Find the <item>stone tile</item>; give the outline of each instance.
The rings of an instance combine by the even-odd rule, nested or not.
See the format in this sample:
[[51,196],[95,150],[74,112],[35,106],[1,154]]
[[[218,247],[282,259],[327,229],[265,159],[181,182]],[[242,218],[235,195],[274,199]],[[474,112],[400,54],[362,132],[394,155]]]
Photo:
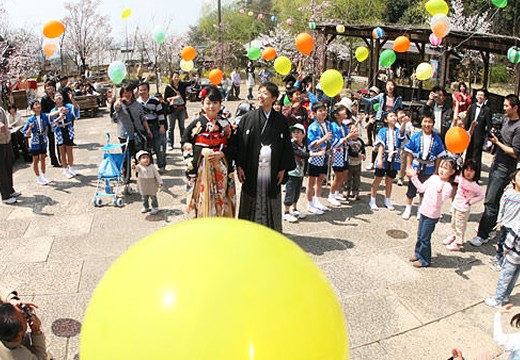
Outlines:
[[[3,222],[0,228],[0,239],[18,238],[24,236],[27,229],[29,227],[30,221],[26,219],[25,220],[18,219],[14,220],[9,220]],[[40,236],[45,235],[45,233],[37,235]]]
[[[478,354],[484,350],[488,350],[495,355],[502,352],[494,342],[488,331],[484,331],[480,328],[475,326],[469,317],[462,313],[458,313],[450,317],[434,322],[392,338],[384,339],[379,342],[387,354],[387,359],[444,359],[451,356],[451,347],[459,347],[463,351],[465,359],[475,359]],[[487,324],[492,324],[492,314],[488,314]]]
[[7,219],[10,214],[15,208],[15,206],[4,205],[3,203],[0,203],[0,220],[4,220]]
[[59,261],[63,259],[78,260],[82,260],[95,258],[114,257],[120,256],[127,248],[127,243],[122,236],[117,237],[101,236],[97,236],[88,234],[84,236],[56,237],[49,255],[49,261]]
[[87,234],[89,233],[92,225],[93,215],[88,215],[84,214],[82,215],[76,215],[56,216],[51,219],[47,219],[39,221],[31,222],[24,236],[25,237],[33,237],[40,236],[44,234],[50,236],[60,236],[64,234],[69,234],[72,236],[77,236]]
[[397,257],[396,255],[388,253],[373,253],[369,256],[359,257],[353,257],[346,260],[320,264],[320,267],[333,285],[337,288],[343,298],[359,294],[369,293],[389,286],[393,284],[414,284],[420,277],[419,273],[414,269],[404,260]]
[[92,293],[106,272],[110,267],[117,259],[115,256],[111,258],[103,258],[86,260],[83,265],[81,274],[81,278],[80,282],[79,291],[82,292]]
[[46,261],[51,247],[53,243],[54,238],[50,236],[41,236],[43,237],[25,238],[16,238],[0,239],[0,262],[5,263],[23,263],[44,262]]
[[63,296],[63,295],[36,295],[33,300],[39,307],[38,312],[42,322],[42,329],[46,335],[49,349],[57,359],[72,359],[79,350],[79,334],[71,338],[66,338],[60,337],[53,333],[51,328],[53,323],[57,320],[62,319],[71,319],[81,323],[90,298],[90,293],[80,293]]
[[70,262],[52,262],[24,264],[18,264],[7,267],[2,276],[2,281],[5,286],[10,286],[17,289],[20,294],[27,295],[52,294],[69,294],[77,292],[79,284],[82,262],[78,261]]
[[343,307],[349,331],[350,347],[357,347],[377,341],[380,339],[387,338],[421,325],[420,321],[400,302],[398,297],[386,291],[376,291],[371,293],[345,297],[343,303]]
[[366,359],[374,360],[378,360],[389,359],[385,351],[381,345],[376,343],[365,346],[357,347],[357,348],[350,350],[349,357],[350,360],[368,360]]

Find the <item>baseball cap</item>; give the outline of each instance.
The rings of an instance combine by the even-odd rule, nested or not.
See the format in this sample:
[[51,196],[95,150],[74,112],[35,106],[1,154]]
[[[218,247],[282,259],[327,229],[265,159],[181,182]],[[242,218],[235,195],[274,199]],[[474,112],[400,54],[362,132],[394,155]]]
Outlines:
[[148,152],[144,150],[140,150],[138,153],[137,151],[136,158],[137,159],[139,160],[141,156],[145,155],[149,155],[149,152]]
[[378,87],[374,86],[373,86],[369,88],[369,92],[371,91],[375,93],[377,96],[380,92],[380,91]]
[[302,131],[305,136],[306,133],[305,128],[302,124],[298,123],[297,123],[293,125],[289,128],[291,132],[295,129],[298,129]]

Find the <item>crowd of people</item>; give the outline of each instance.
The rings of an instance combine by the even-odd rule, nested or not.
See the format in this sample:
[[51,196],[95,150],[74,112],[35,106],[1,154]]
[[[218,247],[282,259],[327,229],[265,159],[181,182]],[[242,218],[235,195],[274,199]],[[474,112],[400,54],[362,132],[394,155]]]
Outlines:
[[[505,96],[504,107],[505,117],[500,131],[493,131],[486,89],[478,90],[474,102],[463,82],[451,97],[442,86],[435,86],[419,113],[420,128],[414,127],[392,80],[386,81],[384,92],[374,86],[363,92],[343,93],[331,99],[318,88],[313,92],[312,83],[301,75],[287,79],[285,94],[281,94],[277,85],[269,81],[272,74],[264,70],[257,92],[257,107],[249,106],[235,122],[225,110],[223,102],[231,97],[239,98],[240,78],[235,68],[225,86],[206,86],[196,95],[201,101],[201,111],[190,118],[187,109],[187,90],[191,83],[182,81],[178,72],[173,73],[163,93],[151,94],[149,82],[124,82],[117,97],[109,99],[112,120],[117,124],[118,138],[130,155],[123,168],[123,180],[130,185],[133,171],[137,174],[138,190],[142,197],[142,213],[160,211],[156,192],[164,185],[161,177],[166,171],[166,151],[175,149],[175,127],[179,129],[181,149],[186,167],[187,212],[197,217],[221,216],[242,218],[282,231],[282,221],[293,223],[331,211],[348,201],[366,206],[359,201],[363,162],[368,159],[367,170],[374,170],[367,211],[380,211],[377,195],[382,182],[385,190],[383,206],[395,211],[392,196],[393,183],[403,187],[408,177],[405,205],[401,217],[406,220],[411,219],[413,199],[419,194],[417,241],[410,260],[415,267],[422,268],[432,265],[431,240],[444,203],[451,200],[453,233],[442,241],[449,251],[462,251],[466,245],[466,229],[472,205],[484,199],[484,209],[476,235],[468,243],[478,247],[488,241],[494,229],[498,232],[497,254],[493,258],[494,266],[500,273],[495,296],[486,299],[486,304],[497,308],[506,305],[520,272],[520,175],[517,169],[520,152],[520,101],[516,95]],[[46,157],[49,152],[52,166],[63,168],[65,177],[70,179],[77,174],[74,164],[74,121],[79,118],[79,107],[67,77],[61,77],[59,87],[52,79],[45,82],[45,96],[30,103],[32,116],[23,123],[13,107],[0,111],[0,187],[3,203],[15,204],[20,193],[15,190],[12,182],[13,142],[31,156],[37,184],[44,186],[50,182],[46,174]],[[451,127],[463,127],[472,140],[465,153],[450,153],[445,146],[446,134]],[[486,191],[481,188],[483,146],[487,140],[493,144],[494,155]],[[248,98],[252,98],[255,87],[254,64],[247,71]],[[237,209],[235,179],[242,183],[240,201]],[[307,206],[305,210],[298,205],[304,185]],[[11,136],[9,128],[21,127],[20,133]],[[329,183],[331,188],[324,197],[323,185]]]

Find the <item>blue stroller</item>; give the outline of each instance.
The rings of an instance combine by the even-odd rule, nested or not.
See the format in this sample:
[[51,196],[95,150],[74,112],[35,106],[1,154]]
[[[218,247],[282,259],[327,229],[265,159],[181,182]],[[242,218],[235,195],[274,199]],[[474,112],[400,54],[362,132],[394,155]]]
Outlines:
[[[110,136],[107,132],[107,144],[100,149],[104,152],[103,159],[98,169],[98,180],[95,195],[93,201],[95,207],[102,206],[103,202],[103,198],[113,198],[113,204],[118,207],[124,206],[124,202],[122,198],[118,196],[119,185],[122,181],[122,172],[125,160],[128,156],[127,152],[128,150],[128,137],[126,143],[116,144],[110,144]],[[124,151],[115,153],[114,151],[120,151],[124,146]]]

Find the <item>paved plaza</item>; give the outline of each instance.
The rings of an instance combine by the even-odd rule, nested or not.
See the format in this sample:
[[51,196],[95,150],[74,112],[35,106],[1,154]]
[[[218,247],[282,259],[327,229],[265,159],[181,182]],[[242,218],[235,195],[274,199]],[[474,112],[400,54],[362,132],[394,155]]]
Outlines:
[[[310,216],[296,224],[284,223],[284,233],[310,255],[329,279],[340,300],[347,321],[351,359],[448,359],[452,346],[461,347],[467,359],[473,359],[482,349],[489,349],[496,358],[506,359],[502,349],[494,344],[492,333],[493,310],[483,303],[484,298],[494,293],[498,273],[490,268],[487,258],[495,252],[491,243],[479,248],[466,245],[464,252],[448,252],[440,242],[450,233],[449,202],[444,209],[444,214],[433,236],[433,263],[431,268],[415,269],[407,259],[413,252],[418,222],[414,215],[408,222],[399,216],[405,201],[405,187],[394,187],[393,198],[396,212],[385,209],[372,213],[368,207],[368,192],[373,172],[364,172],[361,200],[349,203],[321,216]],[[61,169],[49,167],[47,177],[53,182],[47,186],[38,186],[30,165],[17,161],[15,171],[15,188],[23,193],[16,206],[0,205],[0,284],[16,287],[24,300],[37,303],[50,350],[57,359],[77,359],[79,351],[79,326],[92,293],[105,271],[131,245],[158,229],[184,220],[185,196],[183,160],[178,146],[167,154],[167,171],[163,178],[166,186],[159,194],[160,213],[156,216],[140,214],[141,203],[138,194],[126,195],[124,208],[109,206],[95,208],[92,203],[97,179],[97,169],[103,153],[98,149],[105,144],[107,131],[115,136],[117,126],[101,111],[98,118],[82,118],[76,122],[75,166],[80,175],[68,181]],[[483,207],[481,203],[473,207],[467,234],[468,239],[475,234],[474,230]],[[515,289],[511,301],[520,305],[520,297]],[[233,114],[238,102],[231,102],[227,104]],[[198,104],[190,103],[190,114],[197,110]],[[302,194],[300,208],[305,209],[306,203]],[[486,153],[485,161],[488,166],[492,159]],[[504,321],[506,332],[513,331]],[[377,202],[382,206],[382,196]],[[487,165],[483,175],[487,177]]]

